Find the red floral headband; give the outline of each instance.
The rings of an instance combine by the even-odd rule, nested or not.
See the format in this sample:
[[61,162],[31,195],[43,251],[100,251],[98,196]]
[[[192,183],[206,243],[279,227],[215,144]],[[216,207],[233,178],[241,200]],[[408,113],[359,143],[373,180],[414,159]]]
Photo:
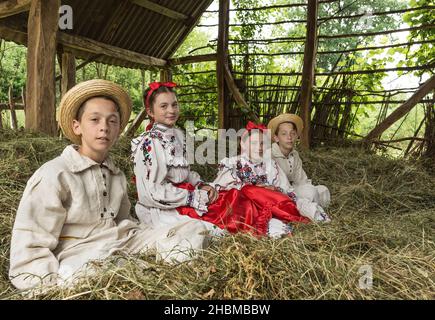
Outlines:
[[173,82],[153,82],[149,84],[150,89],[147,94],[146,99],[146,104],[145,102],[146,109],[150,109],[150,105],[149,101],[152,94],[155,91],[161,87],[173,88],[177,86],[177,84]]
[[250,132],[250,131],[256,129],[262,132],[265,130],[267,130],[267,127],[263,124],[255,124],[254,122],[250,121],[249,120],[247,124],[245,127],[246,131],[244,131],[241,137],[242,141]]
[[[147,94],[146,98],[145,103],[146,110],[150,110],[150,98],[154,91],[155,91],[161,87],[173,88],[177,86],[177,84],[173,82],[153,82],[149,84],[150,89]],[[151,119],[145,130],[148,131],[151,129],[154,123],[154,121],[155,120]]]
[[251,121],[248,121],[248,122],[245,128],[248,131],[250,131],[254,129],[257,129],[261,131],[265,130],[268,128],[263,124],[256,124]]

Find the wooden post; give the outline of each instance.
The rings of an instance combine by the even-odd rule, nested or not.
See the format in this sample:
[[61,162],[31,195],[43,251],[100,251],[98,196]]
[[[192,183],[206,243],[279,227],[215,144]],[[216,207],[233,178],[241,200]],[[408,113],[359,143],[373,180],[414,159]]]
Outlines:
[[24,115],[26,114],[26,102],[25,87],[22,87],[21,90],[21,95],[23,107]]
[[25,127],[28,129],[46,133],[55,137],[57,131],[56,118],[55,97],[55,67],[56,45],[56,36],[58,25],[60,0],[32,0],[28,20],[28,46],[27,61],[26,116]]
[[310,136],[312,93],[312,89],[314,81],[314,73],[316,56],[317,46],[317,22],[318,0],[308,0],[307,24],[306,39],[304,53],[304,60],[301,84],[302,82],[300,101],[301,114],[304,124],[304,129],[301,138],[301,147],[305,149],[310,149]]
[[16,114],[15,109],[15,103],[13,97],[12,86],[9,87],[8,95],[9,101],[10,115],[11,129],[16,130],[18,127]]
[[219,0],[219,28],[218,33],[217,56],[217,62],[216,66],[217,72],[218,105],[218,126],[220,129],[227,128],[228,124],[228,103],[227,105],[228,90],[225,79],[225,67],[228,63],[228,39],[229,17],[229,0]]
[[75,57],[73,54],[66,52],[65,51],[62,55],[61,60],[61,70],[62,74],[61,83],[61,93],[63,97],[67,91],[73,87],[76,83],[76,72]]
[[172,81],[172,70],[170,69],[161,69],[160,72],[160,82],[167,82]]
[[364,140],[367,143],[377,138],[394,123],[401,118],[406,114],[422,99],[435,88],[435,74],[425,82],[406,102],[397,108],[387,117],[378,125],[368,133]]

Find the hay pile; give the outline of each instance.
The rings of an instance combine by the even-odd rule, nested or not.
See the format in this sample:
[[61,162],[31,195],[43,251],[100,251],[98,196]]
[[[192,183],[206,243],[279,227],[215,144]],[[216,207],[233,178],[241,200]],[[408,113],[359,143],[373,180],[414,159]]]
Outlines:
[[[322,149],[302,155],[305,168],[314,181],[330,187],[333,202],[328,210],[334,221],[327,225],[297,225],[294,237],[276,240],[251,238],[245,235],[230,236],[214,241],[211,247],[192,262],[173,266],[156,262],[153,256],[143,256],[140,261],[127,257],[115,257],[100,269],[99,275],[85,281],[71,289],[56,289],[38,297],[42,299],[419,299],[435,299],[435,283],[435,178],[418,163],[392,159],[368,154],[358,149]],[[10,235],[16,209],[27,179],[42,163],[60,154],[67,142],[32,134],[5,132],[0,134],[0,222],[0,299],[21,299],[10,285],[7,277]],[[122,141],[114,150],[114,157],[127,176],[131,175],[128,141]],[[195,168],[208,179],[213,178],[214,168],[210,166]],[[361,278],[371,269],[373,273],[373,288],[363,288],[360,284],[371,286]],[[134,200],[134,188],[130,188],[131,196]]]

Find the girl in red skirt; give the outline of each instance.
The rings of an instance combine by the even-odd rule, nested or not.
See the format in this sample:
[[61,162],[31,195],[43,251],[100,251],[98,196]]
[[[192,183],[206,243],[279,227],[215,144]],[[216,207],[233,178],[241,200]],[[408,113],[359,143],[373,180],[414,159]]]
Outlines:
[[[308,222],[309,219],[301,215],[295,203],[295,196],[286,176],[270,155],[263,151],[263,138],[267,138],[265,133],[266,127],[249,122],[244,133],[241,138],[241,154],[237,156],[223,159],[220,163],[217,177],[211,185],[219,192],[218,199],[209,205],[206,213],[187,206],[176,208],[180,214],[212,223],[223,229],[227,229],[230,233],[243,232],[248,232],[258,235],[266,235],[277,237],[291,233],[290,222]],[[182,184],[177,187],[193,190],[193,186],[188,184]]]

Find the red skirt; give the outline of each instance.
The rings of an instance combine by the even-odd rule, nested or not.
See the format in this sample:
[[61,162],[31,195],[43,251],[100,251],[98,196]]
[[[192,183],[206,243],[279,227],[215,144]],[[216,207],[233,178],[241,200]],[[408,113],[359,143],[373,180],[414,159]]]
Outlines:
[[[265,188],[252,185],[246,185],[241,190],[235,189],[220,191],[218,199],[208,207],[208,212],[201,216],[197,214],[194,208],[186,206],[177,208],[178,212],[183,215],[187,215],[192,218],[198,219],[209,222],[232,233],[241,232],[250,232],[259,235],[266,235],[268,230],[268,224],[271,218],[276,218],[286,223],[291,222],[308,222],[308,219],[300,215],[295,203],[286,195],[276,191],[269,190]],[[194,188],[191,184],[185,183],[175,185],[178,187],[192,191]]]

